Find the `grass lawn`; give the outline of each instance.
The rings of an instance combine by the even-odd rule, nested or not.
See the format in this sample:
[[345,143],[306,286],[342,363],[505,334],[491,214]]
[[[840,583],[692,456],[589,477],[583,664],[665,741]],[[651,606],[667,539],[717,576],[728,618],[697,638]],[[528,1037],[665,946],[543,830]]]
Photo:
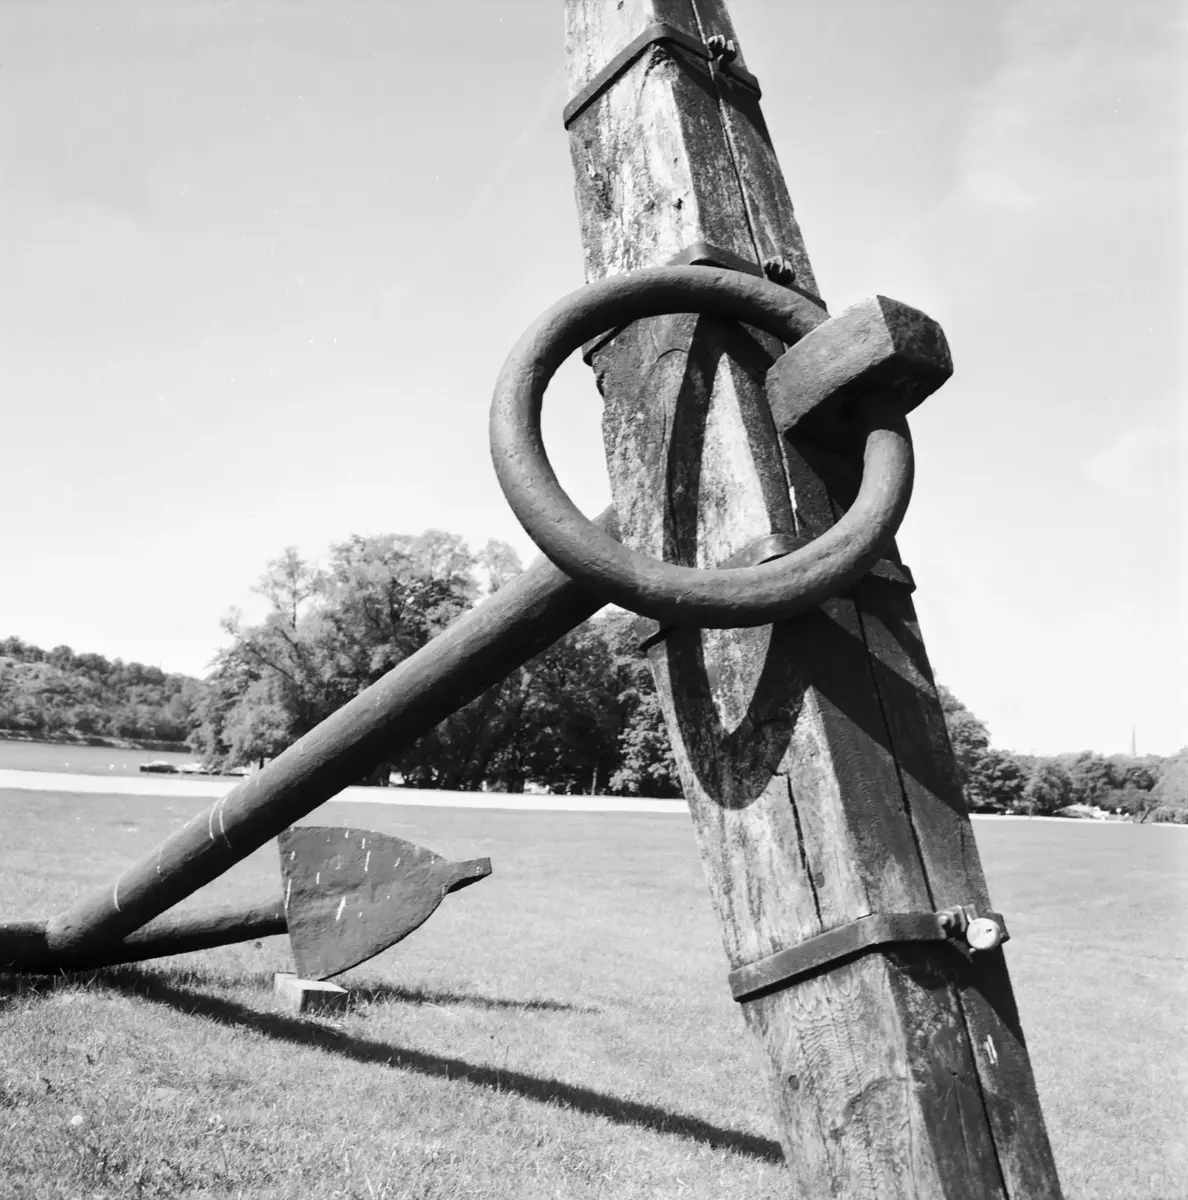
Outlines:
[[[454,859],[490,855],[495,875],[446,901],[426,926],[401,945],[342,978],[355,994],[353,1011],[336,1021],[288,1017],[271,997],[271,973],[291,966],[282,938],[147,965],[47,980],[0,975],[0,1197],[190,1196],[415,1198],[784,1197],[788,1194],[756,1058],[726,986],[726,967],[687,821],[671,816],[494,812],[332,804],[313,823],[356,825],[410,838]],[[1084,822],[982,821],[976,827],[994,896],[1014,935],[1007,952],[1068,1199],[1173,1200],[1188,1196],[1187,990],[1188,829]],[[139,856],[194,812],[194,801],[0,792],[0,911],[5,919],[46,914]],[[279,886],[271,845],[209,888],[202,898],[265,898]]]

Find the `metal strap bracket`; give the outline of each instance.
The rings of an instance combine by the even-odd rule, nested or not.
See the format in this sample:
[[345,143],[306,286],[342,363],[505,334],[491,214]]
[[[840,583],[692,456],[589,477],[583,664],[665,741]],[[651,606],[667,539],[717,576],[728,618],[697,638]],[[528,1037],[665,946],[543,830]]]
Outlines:
[[723,45],[708,45],[684,31],[665,23],[651,24],[609,61],[566,105],[563,111],[563,124],[567,128],[640,57],[654,44],[670,43],[717,65],[721,73],[753,91],[757,100],[762,94],[756,77],[733,61],[736,50],[722,39],[718,39]]
[[[704,242],[697,242],[685,248],[661,265],[668,266],[710,266],[737,271],[759,277],[766,277],[765,268],[732,251]],[[592,339],[582,347],[583,361],[590,366],[593,355],[620,334],[625,326],[620,325]],[[772,280],[802,296],[821,309],[827,311],[824,301],[818,296],[787,281]]]
[[951,942],[968,952],[993,949],[1009,938],[1003,917],[994,911],[980,917],[968,906],[956,906],[938,913],[921,912],[890,914],[872,914],[808,939],[800,944],[731,971],[728,978],[734,1000],[740,1003],[789,984],[806,975],[883,946],[916,942]]

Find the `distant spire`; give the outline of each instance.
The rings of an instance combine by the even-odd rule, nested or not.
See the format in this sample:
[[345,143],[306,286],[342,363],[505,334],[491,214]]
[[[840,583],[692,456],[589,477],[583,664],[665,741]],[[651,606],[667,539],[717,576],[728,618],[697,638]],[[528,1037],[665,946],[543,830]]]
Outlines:
[[1132,730],[1130,754],[1132,758],[1137,758],[1136,739],[1136,729],[1134,725],[1132,725]]

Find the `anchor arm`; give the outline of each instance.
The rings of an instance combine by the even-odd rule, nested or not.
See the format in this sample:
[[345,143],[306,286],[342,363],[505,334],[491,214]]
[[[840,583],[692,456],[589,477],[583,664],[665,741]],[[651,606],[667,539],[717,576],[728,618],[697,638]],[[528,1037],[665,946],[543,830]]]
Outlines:
[[[113,882],[89,893],[46,923],[46,950],[66,953],[120,940],[212,880],[362,776],[396,748],[420,736],[598,611],[604,604],[542,557],[525,571],[311,731],[265,767],[196,816]],[[598,520],[609,533],[615,529],[613,511],[608,510]]]

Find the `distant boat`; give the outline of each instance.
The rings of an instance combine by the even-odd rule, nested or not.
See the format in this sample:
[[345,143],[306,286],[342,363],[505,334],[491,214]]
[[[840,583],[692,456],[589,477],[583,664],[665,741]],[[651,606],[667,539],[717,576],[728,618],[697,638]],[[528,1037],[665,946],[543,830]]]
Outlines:
[[179,773],[178,767],[172,763],[161,760],[156,760],[145,763],[141,763],[138,768],[140,772],[167,774],[174,774]]

